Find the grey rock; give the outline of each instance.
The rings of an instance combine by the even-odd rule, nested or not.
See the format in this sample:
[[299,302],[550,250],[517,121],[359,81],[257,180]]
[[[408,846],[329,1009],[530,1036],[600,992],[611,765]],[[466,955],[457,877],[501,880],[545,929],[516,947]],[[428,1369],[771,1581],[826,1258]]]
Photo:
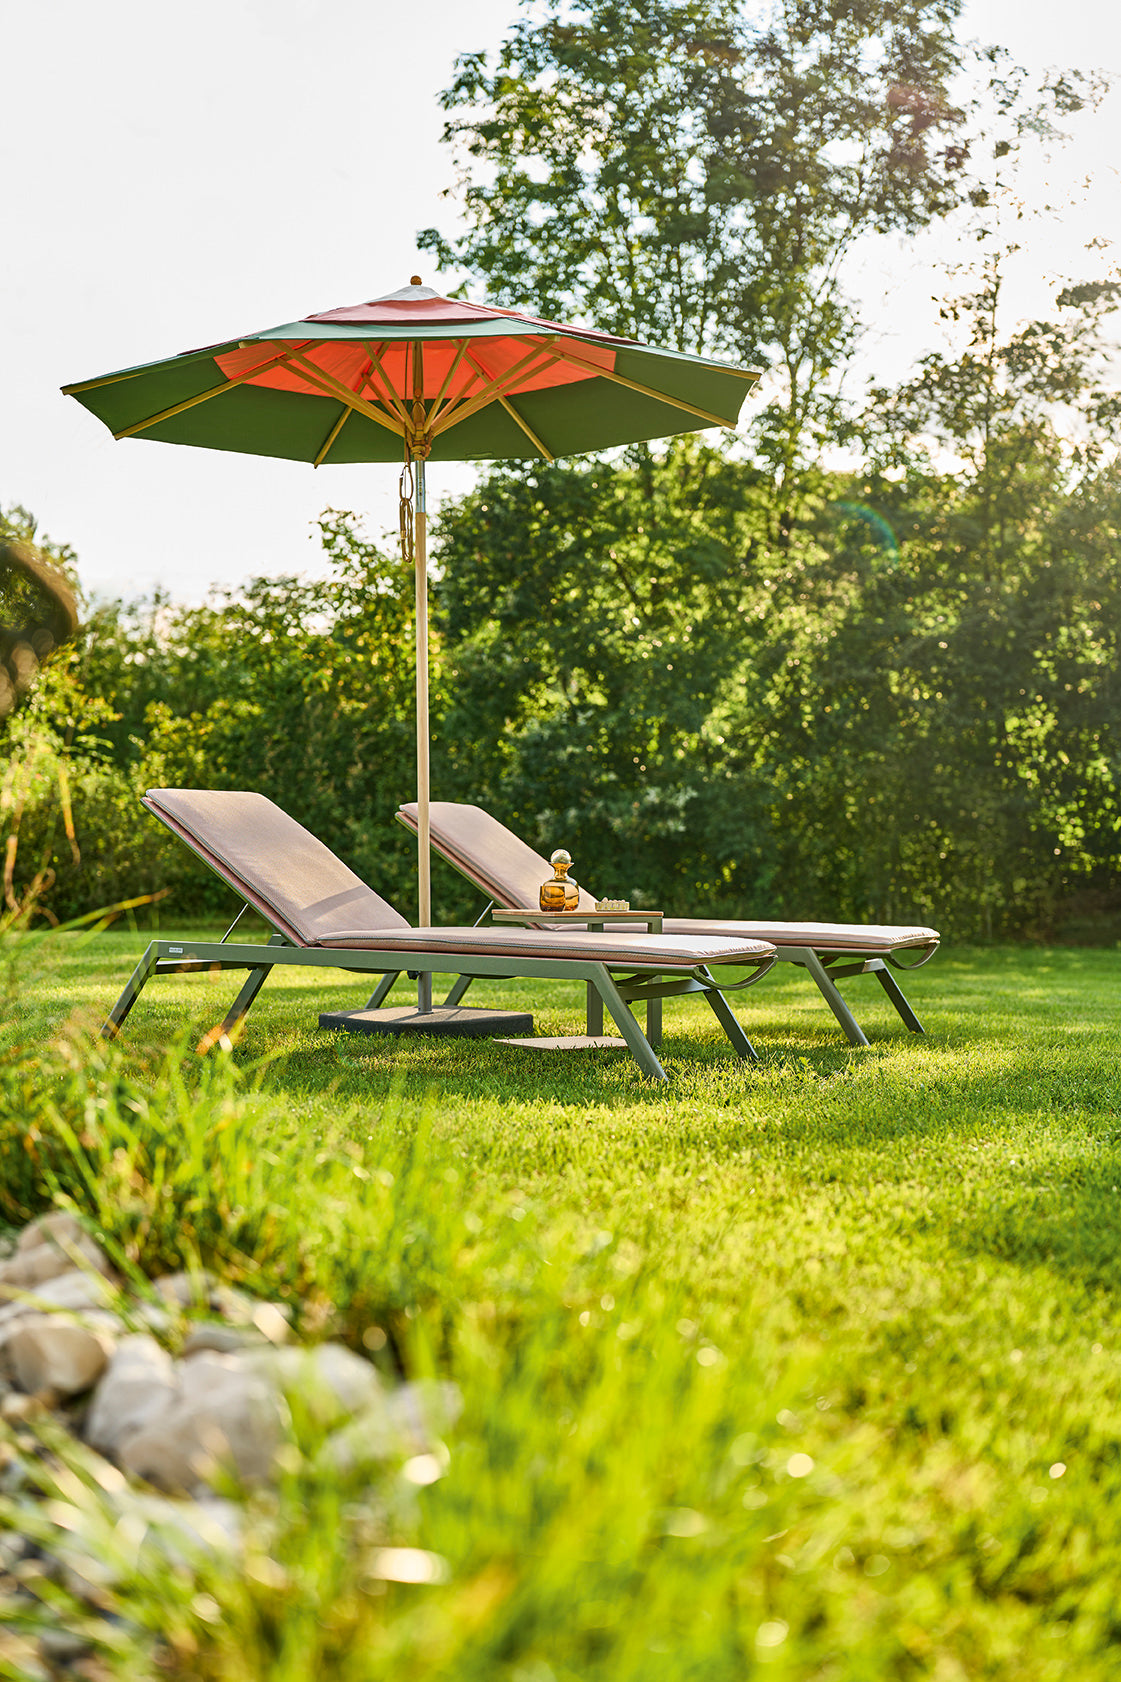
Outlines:
[[204,1269],[196,1272],[181,1271],[159,1277],[152,1282],[155,1292],[171,1306],[185,1309],[192,1307],[206,1308],[210,1304],[210,1294],[216,1283],[212,1275]]
[[230,1285],[215,1285],[210,1294],[210,1306],[233,1326],[253,1327],[274,1344],[281,1344],[288,1336],[290,1312],[287,1306],[256,1299]]
[[391,1459],[430,1453],[442,1447],[440,1437],[454,1422],[463,1405],[457,1385],[423,1382],[385,1391],[325,1441],[319,1458],[323,1466],[345,1476]]
[[59,1398],[74,1396],[90,1388],[104,1371],[114,1346],[111,1332],[67,1321],[52,1315],[35,1315],[20,1319],[6,1341],[5,1352],[17,1384],[24,1392],[32,1395],[49,1391]]
[[325,1343],[308,1348],[294,1347],[247,1353],[244,1360],[253,1370],[263,1373],[280,1389],[289,1394],[298,1394],[302,1406],[326,1426],[354,1414],[374,1402],[381,1392],[381,1384],[376,1367],[341,1344]]
[[195,1500],[177,1501],[148,1493],[130,1491],[128,1510],[144,1519],[149,1527],[144,1543],[176,1565],[189,1564],[192,1557],[235,1552],[241,1541],[244,1525],[243,1511],[235,1501],[210,1495]]
[[97,1606],[104,1606],[106,1592],[119,1588],[126,1573],[139,1572],[149,1576],[167,1568],[190,1571],[203,1561],[236,1556],[241,1543],[244,1523],[242,1510],[236,1503],[211,1496],[199,1501],[177,1500],[126,1486],[106,1499],[106,1511],[114,1518],[117,1537],[127,1538],[127,1549],[104,1549],[105,1515],[91,1508],[78,1515],[75,1527],[59,1530],[49,1546],[62,1583],[70,1593]]
[[387,1398],[383,1395],[326,1438],[318,1457],[318,1463],[325,1472],[345,1476],[369,1469],[380,1463],[397,1457],[402,1451],[400,1436],[387,1404]]
[[223,1321],[215,1322],[201,1322],[193,1326],[183,1344],[182,1353],[184,1357],[206,1350],[222,1353],[233,1353],[255,1347],[259,1348],[267,1346],[267,1340],[254,1326],[234,1326]]
[[208,1299],[208,1305],[222,1315],[225,1320],[234,1325],[252,1325],[253,1311],[257,1304],[255,1299],[233,1286],[223,1283],[215,1283],[211,1288]]
[[112,1276],[112,1268],[105,1253],[85,1232],[73,1216],[63,1211],[56,1211],[33,1222],[20,1234],[15,1253],[0,1264],[0,1299],[9,1300],[17,1293],[36,1289],[44,1283],[76,1269]]
[[249,1370],[239,1356],[203,1350],[178,1364],[179,1393],[171,1405],[122,1444],[118,1456],[121,1467],[166,1490],[191,1493],[212,1488],[224,1468],[244,1484],[266,1479],[280,1438],[281,1418],[276,1388],[267,1375]]
[[18,1425],[41,1418],[48,1410],[35,1395],[13,1392],[0,1399],[0,1419],[10,1425]]
[[170,1333],[175,1322],[172,1313],[162,1305],[148,1301],[140,1301],[130,1304],[129,1319],[134,1327],[139,1326],[148,1331],[165,1336]]
[[4,1301],[0,1309],[0,1344],[3,1340],[3,1329],[23,1317],[40,1312],[47,1308],[77,1312],[96,1309],[109,1309],[117,1297],[117,1291],[108,1279],[98,1274],[71,1267],[33,1287],[26,1287],[26,1295],[34,1300]]
[[286,1419],[281,1397],[299,1398],[298,1406],[327,1427],[372,1404],[380,1394],[380,1381],[372,1364],[338,1344],[326,1344],[311,1349],[267,1348],[225,1352],[203,1349],[184,1358],[174,1369],[180,1389],[168,1406],[118,1443],[118,1464],[165,1490],[192,1493],[215,1487],[225,1469],[246,1485],[268,1478]]
[[178,1383],[171,1357],[149,1335],[138,1334],[121,1339],[94,1394],[86,1417],[84,1434],[88,1443],[103,1453],[114,1456],[127,1439],[152,1422],[170,1406],[178,1393]]
[[25,1253],[49,1241],[57,1246],[73,1245],[87,1235],[76,1217],[70,1211],[56,1210],[34,1219],[23,1228],[17,1238],[15,1247],[16,1253]]

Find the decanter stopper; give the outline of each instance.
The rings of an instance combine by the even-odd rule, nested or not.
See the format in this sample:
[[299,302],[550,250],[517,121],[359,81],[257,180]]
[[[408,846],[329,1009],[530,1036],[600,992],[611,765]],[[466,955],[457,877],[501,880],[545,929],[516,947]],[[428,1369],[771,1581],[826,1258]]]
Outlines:
[[541,886],[539,900],[540,910],[554,912],[575,910],[579,902],[579,891],[576,883],[568,879],[567,874],[573,863],[571,856],[566,849],[558,849],[551,854],[550,861],[554,868],[554,875]]

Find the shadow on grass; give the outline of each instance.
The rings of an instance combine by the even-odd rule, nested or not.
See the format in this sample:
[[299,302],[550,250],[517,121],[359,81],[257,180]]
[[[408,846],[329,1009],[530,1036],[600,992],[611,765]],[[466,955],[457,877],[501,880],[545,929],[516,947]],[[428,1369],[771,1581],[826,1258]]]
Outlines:
[[1089,1289],[1115,1292],[1121,1285],[1121,1154],[1099,1182],[1074,1189],[1060,1185],[991,1186],[973,1200],[975,1206],[968,1213],[954,1212],[945,1227],[946,1242],[965,1255],[993,1257],[1027,1271],[1047,1269],[1067,1287],[1076,1279]]

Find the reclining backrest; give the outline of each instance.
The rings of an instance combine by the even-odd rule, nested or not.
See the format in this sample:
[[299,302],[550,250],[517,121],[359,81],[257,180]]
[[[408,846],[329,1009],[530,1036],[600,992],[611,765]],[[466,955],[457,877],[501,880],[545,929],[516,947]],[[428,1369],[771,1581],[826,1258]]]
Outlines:
[[[471,804],[438,801],[430,803],[430,840],[436,851],[503,908],[536,908],[541,884],[552,874],[552,867],[531,847],[483,809]],[[396,816],[415,835],[418,822],[416,802],[402,804]],[[594,896],[581,887],[578,908],[582,911],[594,911]],[[580,870],[578,858],[573,869]]]
[[143,805],[163,822],[288,939],[305,947],[340,931],[408,928],[407,920],[363,882],[319,840],[265,796],[255,792],[178,789],[152,789],[144,796]]

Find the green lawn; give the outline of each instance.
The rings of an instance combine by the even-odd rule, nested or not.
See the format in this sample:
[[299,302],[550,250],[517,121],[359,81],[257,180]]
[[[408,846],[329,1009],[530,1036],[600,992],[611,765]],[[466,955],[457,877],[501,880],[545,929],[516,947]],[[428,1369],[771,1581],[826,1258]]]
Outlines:
[[[465,1406],[447,1436],[447,1475],[420,1489],[392,1469],[371,1494],[316,1473],[314,1429],[305,1428],[278,1497],[256,1502],[260,1568],[188,1579],[136,1564],[119,1595],[115,1666],[123,1676],[490,1682],[716,1682],[749,1676],[833,1682],[886,1678],[1115,1678],[1121,1669],[1121,1345],[1114,1296],[1121,1269],[1121,952],[1083,949],[944,952],[904,984],[928,1035],[908,1036],[871,977],[843,984],[873,1044],[851,1051],[810,983],[786,968],[733,1000],[762,1064],[736,1063],[703,1001],[666,1001],[665,1088],[617,1051],[551,1055],[469,1041],[386,1045],[318,1032],[318,1010],[360,1005],[370,984],[311,972],[273,972],[234,1054],[200,1061],[191,1048],[233,998],[237,976],[152,981],[112,1050],[89,1038],[143,947],[143,936],[112,932],[87,941],[66,934],[18,961],[15,1006],[1,1035],[0,1217],[14,1224],[53,1196],[67,1197],[147,1272],[195,1255],[249,1288],[300,1304],[306,1335],[339,1335],[387,1366],[455,1380]],[[579,991],[554,984],[480,985],[468,1000],[532,1008],[541,1034],[579,1030]],[[381,1539],[439,1555],[439,1583],[390,1585],[370,1572],[371,1525]],[[146,1631],[160,1635],[159,1669],[146,1669]]]

